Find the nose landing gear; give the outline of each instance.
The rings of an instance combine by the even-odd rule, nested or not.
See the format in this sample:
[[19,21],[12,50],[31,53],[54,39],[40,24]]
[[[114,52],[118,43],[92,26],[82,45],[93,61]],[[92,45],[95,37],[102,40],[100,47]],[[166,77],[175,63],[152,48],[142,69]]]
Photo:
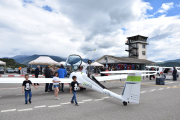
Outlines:
[[127,106],[127,102],[123,101],[123,105],[126,106]]

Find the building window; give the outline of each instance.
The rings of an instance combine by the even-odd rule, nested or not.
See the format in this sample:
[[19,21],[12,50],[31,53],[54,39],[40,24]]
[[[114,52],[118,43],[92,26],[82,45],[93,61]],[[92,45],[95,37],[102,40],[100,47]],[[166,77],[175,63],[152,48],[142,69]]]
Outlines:
[[145,45],[142,45],[142,48],[145,48]]
[[145,51],[142,51],[142,55],[145,55]]

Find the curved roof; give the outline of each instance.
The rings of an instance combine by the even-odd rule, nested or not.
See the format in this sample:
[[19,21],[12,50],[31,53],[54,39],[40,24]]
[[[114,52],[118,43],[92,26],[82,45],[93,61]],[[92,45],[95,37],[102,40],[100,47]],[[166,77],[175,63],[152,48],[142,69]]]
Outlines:
[[49,57],[47,56],[41,56],[36,59],[30,62],[29,63],[29,64],[36,65],[49,65],[49,64],[53,65],[57,65],[60,64]]

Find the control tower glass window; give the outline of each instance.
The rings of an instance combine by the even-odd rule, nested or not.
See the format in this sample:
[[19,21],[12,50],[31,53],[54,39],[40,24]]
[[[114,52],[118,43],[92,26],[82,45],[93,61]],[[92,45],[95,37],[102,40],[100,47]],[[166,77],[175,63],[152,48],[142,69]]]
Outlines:
[[145,45],[142,45],[142,48],[145,48]]
[[142,55],[145,55],[145,51],[142,51]]

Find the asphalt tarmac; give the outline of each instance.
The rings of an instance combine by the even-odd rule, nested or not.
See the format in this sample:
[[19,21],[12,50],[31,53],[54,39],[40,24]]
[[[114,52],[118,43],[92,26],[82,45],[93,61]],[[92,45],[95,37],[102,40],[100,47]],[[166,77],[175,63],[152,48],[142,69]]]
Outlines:
[[[87,120],[140,120],[180,120],[180,78],[178,81],[166,80],[166,85],[155,85],[155,80],[151,80],[146,79],[142,79],[140,103],[138,104],[129,104],[125,107],[122,102],[114,98],[109,97],[103,94],[89,89],[82,91],[78,91],[77,95],[77,99],[80,106],[76,106],[70,103],[72,96],[69,92],[69,87],[67,84],[64,89],[65,92],[59,92],[60,100],[54,100],[54,92],[46,93],[44,92],[45,84],[40,84],[37,90],[32,87],[32,103],[27,105],[24,104],[24,94],[22,91],[21,84],[0,84],[0,120],[51,120]],[[103,82],[101,83],[114,93],[121,94],[124,86],[124,80],[120,81],[116,80],[117,81],[111,81]]]

